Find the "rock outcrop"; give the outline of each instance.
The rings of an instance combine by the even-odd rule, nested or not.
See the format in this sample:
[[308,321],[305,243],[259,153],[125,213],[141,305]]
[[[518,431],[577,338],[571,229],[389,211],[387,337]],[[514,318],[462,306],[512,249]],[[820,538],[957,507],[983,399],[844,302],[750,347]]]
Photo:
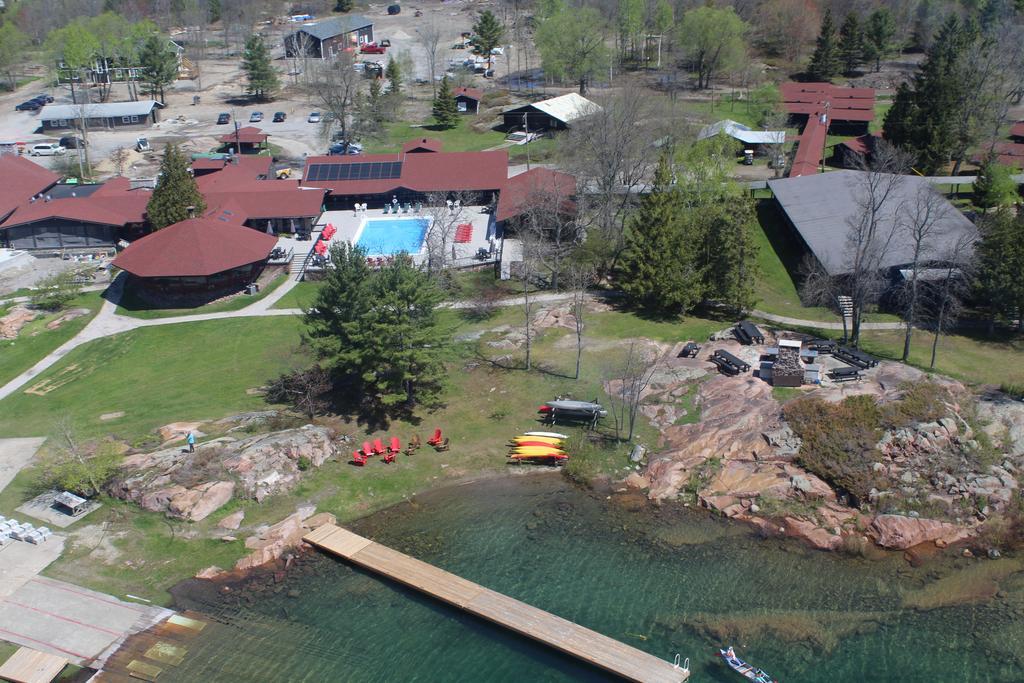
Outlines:
[[179,447],[126,456],[123,474],[110,490],[112,495],[135,502],[145,509],[164,512],[170,516],[195,521],[203,519],[221,507],[236,494],[260,501],[268,496],[291,490],[300,479],[302,468],[319,466],[337,453],[330,430],[325,427],[308,425],[303,427],[238,440],[229,436],[200,444],[192,454]]
[[235,570],[248,570],[278,559],[288,550],[301,545],[303,536],[310,531],[324,524],[333,524],[337,522],[333,514],[327,513],[304,515],[304,511],[300,510],[246,540],[245,546],[253,552],[238,561],[235,566]]
[[17,305],[9,310],[7,314],[0,318],[0,339],[13,339],[17,338],[20,331],[23,327],[37,317],[38,313],[24,306]]
[[876,517],[871,525],[870,534],[877,544],[885,548],[898,549],[906,549],[923,543],[932,542],[940,545],[953,543],[969,536],[969,531],[956,525],[932,519],[923,519],[891,514],[883,514]]

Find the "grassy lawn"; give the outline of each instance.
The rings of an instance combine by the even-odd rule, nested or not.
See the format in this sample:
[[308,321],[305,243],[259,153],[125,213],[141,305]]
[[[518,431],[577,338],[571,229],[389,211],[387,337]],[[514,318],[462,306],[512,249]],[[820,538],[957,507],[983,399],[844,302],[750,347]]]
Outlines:
[[149,304],[135,298],[130,290],[126,292],[116,310],[117,314],[143,319],[155,319],[180,316],[185,315],[226,312],[239,310],[259,301],[287,281],[288,273],[280,273],[269,284],[253,296],[240,294],[230,299],[192,308],[173,308],[160,309],[148,308]]
[[892,106],[892,101],[877,101],[875,107],[875,117],[869,126],[869,131],[873,133],[881,131],[883,128],[885,115]]
[[746,100],[739,100],[733,101],[729,95],[722,99],[716,98],[713,103],[709,100],[697,101],[685,101],[683,105],[687,111],[698,116],[709,123],[715,122],[724,119],[730,119],[759,131],[761,128],[757,113],[750,109]]
[[[20,392],[0,402],[0,433],[9,436],[48,435],[58,417],[67,416],[82,438],[114,433],[132,441],[169,421],[214,419],[230,412],[264,407],[263,398],[247,393],[295,362],[293,351],[299,340],[299,320],[289,317],[268,318],[232,319],[144,328],[87,343],[71,352],[61,364],[47,371],[25,389],[51,390],[43,395]],[[100,414],[126,411],[123,417],[101,423]]]
[[388,125],[381,140],[365,140],[365,152],[371,154],[398,152],[404,143],[414,139],[426,137],[441,139],[444,151],[474,151],[486,149],[501,144],[506,136],[503,132],[490,130],[479,132],[472,127],[474,117],[466,116],[461,118],[458,126],[445,130],[439,129],[430,122],[420,125],[397,122]]
[[277,302],[271,307],[275,309],[286,309],[303,308],[311,305],[321,285],[321,281],[303,281],[298,283]]
[[[0,340],[0,385],[4,384],[37,362],[79,332],[89,323],[99,310],[103,302],[98,292],[86,292],[69,303],[69,308],[89,308],[89,314],[64,323],[54,330],[46,329],[46,325],[59,317],[60,313],[47,314],[31,322],[22,328],[16,340]],[[0,305],[0,317],[8,310]]]
[[558,138],[546,137],[531,142],[526,145],[514,145],[508,148],[509,157],[510,163],[525,164],[528,156],[531,163],[537,163],[549,161],[557,154],[558,148]]

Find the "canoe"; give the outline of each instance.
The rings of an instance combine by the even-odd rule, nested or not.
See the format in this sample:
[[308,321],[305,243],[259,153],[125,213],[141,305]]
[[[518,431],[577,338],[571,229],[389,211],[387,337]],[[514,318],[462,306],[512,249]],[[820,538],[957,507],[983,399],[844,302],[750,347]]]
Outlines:
[[563,454],[566,452],[560,448],[549,446],[518,446],[513,448],[510,452],[514,453],[529,454]]
[[537,431],[523,433],[524,436],[537,437],[547,437],[554,438],[566,439],[570,438],[566,435],[558,433]]
[[517,443],[543,443],[549,445],[562,445],[562,439],[551,436],[517,436],[511,440]]
[[546,410],[542,410],[542,412],[553,411],[556,415],[560,414],[569,416],[601,418],[607,416],[607,412],[599,403],[571,400],[556,400],[554,401],[548,401],[545,405]]
[[736,656],[732,646],[727,649],[719,649],[720,655],[728,666],[745,678],[756,683],[777,683],[769,674],[748,664]]
[[517,441],[513,446],[514,448],[523,447],[551,447],[560,449],[562,446],[561,442],[547,442],[538,440],[536,441]]
[[547,454],[539,454],[535,455],[523,454],[510,454],[508,458],[515,460],[562,460],[566,460],[570,457],[564,453],[549,453]]

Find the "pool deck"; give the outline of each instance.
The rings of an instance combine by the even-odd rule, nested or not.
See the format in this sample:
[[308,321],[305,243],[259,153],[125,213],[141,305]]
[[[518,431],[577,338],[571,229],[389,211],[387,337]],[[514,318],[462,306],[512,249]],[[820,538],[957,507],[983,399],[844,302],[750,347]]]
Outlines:
[[642,651],[560,617],[494,591],[332,524],[326,524],[307,534],[303,540],[358,565],[525,636],[628,680],[655,683],[681,683],[689,678],[688,671],[656,656]]
[[[479,249],[489,247],[488,229],[492,215],[482,211],[484,207],[468,206],[462,208],[457,216],[453,217],[444,209],[433,207],[424,207],[420,215],[413,212],[405,214],[385,215],[381,209],[371,209],[357,213],[352,210],[326,212],[321,215],[314,229],[318,233],[330,222],[337,230],[330,242],[346,241],[352,243],[358,236],[359,230],[364,218],[377,219],[393,219],[425,217],[432,218],[435,224],[470,223],[474,226],[469,243],[454,244],[456,262],[471,261]],[[413,256],[415,262],[419,264],[426,260],[426,248],[421,253]]]

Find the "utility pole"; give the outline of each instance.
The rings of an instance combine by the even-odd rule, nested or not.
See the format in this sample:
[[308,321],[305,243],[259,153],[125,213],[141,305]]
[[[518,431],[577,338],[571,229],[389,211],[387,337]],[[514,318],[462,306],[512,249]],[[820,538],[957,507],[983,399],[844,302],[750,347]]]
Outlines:
[[526,140],[524,144],[526,145],[527,170],[530,170],[529,132],[528,127],[528,116],[527,112],[523,112],[524,127],[524,131],[526,136]]

